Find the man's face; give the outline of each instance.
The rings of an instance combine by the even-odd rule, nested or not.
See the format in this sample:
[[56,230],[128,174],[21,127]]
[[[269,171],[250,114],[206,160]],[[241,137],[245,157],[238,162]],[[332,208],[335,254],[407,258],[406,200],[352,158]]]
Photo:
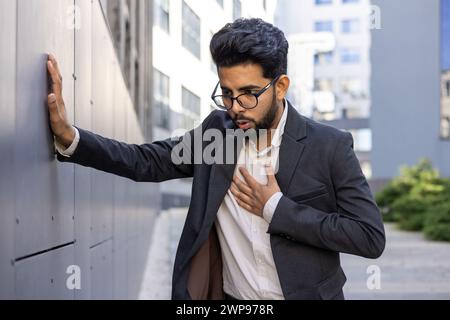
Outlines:
[[[273,79],[266,79],[263,75],[263,70],[261,66],[256,64],[244,64],[231,67],[223,67],[219,68],[220,87],[221,87],[223,94],[235,97],[247,93],[257,93],[270,83]],[[235,122],[237,127],[245,131],[251,129],[259,130],[262,129],[271,129],[279,109],[277,101],[276,90],[274,85],[261,95],[258,99],[258,104],[256,108],[248,109],[242,107],[234,100],[233,107],[227,112]]]

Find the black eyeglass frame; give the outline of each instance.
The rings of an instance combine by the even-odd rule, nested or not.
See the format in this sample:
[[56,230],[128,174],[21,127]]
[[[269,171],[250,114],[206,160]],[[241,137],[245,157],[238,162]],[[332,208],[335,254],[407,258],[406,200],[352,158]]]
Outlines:
[[[228,111],[232,109],[234,104],[234,101],[237,101],[240,106],[248,110],[254,109],[258,106],[259,102],[259,97],[263,94],[269,89],[279,80],[282,75],[278,75],[280,76],[275,77],[271,82],[257,93],[245,93],[240,95],[236,97],[233,97],[229,95],[215,95],[220,85],[220,81],[219,81],[214,90],[211,96],[211,98],[219,109]],[[255,97],[256,99],[256,104],[255,106],[250,108],[246,107],[240,102],[239,98],[246,95],[250,95]],[[222,97],[226,97],[230,99],[231,99],[231,106],[228,108],[224,106],[219,105],[216,101],[217,98],[221,98]]]

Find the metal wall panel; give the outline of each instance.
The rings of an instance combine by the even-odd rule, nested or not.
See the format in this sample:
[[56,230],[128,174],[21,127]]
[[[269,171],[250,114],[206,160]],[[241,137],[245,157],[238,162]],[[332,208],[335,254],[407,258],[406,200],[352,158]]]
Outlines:
[[[129,207],[127,211],[127,226],[126,224],[127,232],[127,238],[129,239],[133,237],[136,233],[135,229],[136,223],[136,206],[135,202],[136,192],[135,193],[137,184],[131,182],[127,182],[127,187],[125,191],[126,196]],[[134,136],[129,132],[131,131],[130,127],[131,125],[129,119],[130,118],[129,113],[133,113],[133,106],[131,100],[128,96],[125,99],[125,108],[126,112],[125,116],[126,122],[126,136],[127,142],[132,143],[137,143],[137,140],[130,139],[131,136]]]
[[[115,177],[114,182],[114,224],[113,222],[114,230],[114,249],[118,250],[126,247],[127,243],[127,224],[129,204],[129,199],[127,199],[127,186],[130,182],[130,180],[119,177]],[[113,138],[119,141],[126,141],[126,104],[127,90],[122,77],[116,77],[114,87],[114,134]],[[120,68],[119,64],[115,64],[116,69]]]
[[[114,299],[124,299],[128,298],[128,290],[127,239],[127,223],[129,216],[130,207],[133,207],[132,200],[128,196],[127,191],[130,187],[135,188],[135,184],[129,180],[119,177],[114,177],[114,212],[113,262],[114,266],[113,293]],[[122,77],[116,77],[114,83],[114,134],[113,138],[120,141],[126,141],[126,103],[128,96],[127,90],[124,81]],[[115,62],[115,68],[120,71],[120,66]]]
[[[16,263],[16,274],[15,278],[16,284],[16,299],[74,299],[74,290],[67,287],[67,281],[72,274],[70,269],[68,274],[67,272],[69,266],[75,265],[74,254],[74,249],[73,245],[48,252],[44,254],[38,255]],[[82,269],[81,274],[82,279],[84,273]]]
[[128,271],[127,258],[128,252],[126,247],[118,249],[113,249],[113,299],[128,299]]
[[[113,133],[113,95],[115,70],[113,69],[114,51],[106,24],[98,2],[94,2],[92,16],[92,89],[92,128],[95,133],[108,137],[112,137]],[[91,247],[112,237],[113,209],[113,176],[99,171],[93,171],[91,177],[92,195],[93,203],[91,219]]]
[[137,299],[139,294],[140,288],[140,283],[138,283],[138,267],[137,263],[138,259],[138,255],[137,244],[138,242],[136,238],[132,239],[129,239],[128,244],[127,264],[128,282],[128,295],[129,299]]
[[113,241],[109,240],[91,249],[91,299],[113,299],[113,272],[112,249],[112,242]]
[[[60,163],[55,160],[52,136],[48,126],[46,61],[48,52],[54,53],[58,59],[64,80],[64,97],[70,121],[81,128],[129,143],[143,143],[143,137],[114,50],[98,1],[84,0],[22,0],[16,1],[0,0],[0,66],[2,71],[0,93],[0,211],[0,298],[43,299],[137,298],[149,247],[154,218],[159,208],[159,187],[155,184],[141,184],[83,167]],[[81,269],[81,290],[66,289],[67,269],[72,264]],[[71,6],[75,3],[79,8],[75,19],[81,19],[80,29],[69,28],[73,21]]]
[[[91,104],[92,76],[92,35],[91,20],[92,4],[90,0],[76,0],[76,5],[79,9],[79,14],[76,18],[76,23],[79,23],[80,28],[75,30],[75,73],[76,77],[75,84],[75,125],[86,130],[92,130],[92,109]],[[91,224],[91,169],[80,166],[75,166],[75,236],[76,240],[75,247],[75,256],[77,263],[82,270],[89,270],[90,266],[90,238],[91,234],[90,230]],[[82,278],[82,283],[81,290],[77,290],[75,293],[75,299],[89,299],[91,290],[90,272],[85,272]]]
[[59,57],[61,71],[64,82],[64,98],[69,118],[73,120],[73,77],[74,37],[73,31],[66,24],[67,9],[74,1],[66,0],[19,0],[17,22],[17,101],[16,112],[15,161],[16,167],[21,169],[16,172],[16,187],[15,185],[17,223],[15,236],[16,242],[16,257],[20,257],[73,241],[74,189],[74,172],[73,165],[61,164],[56,161],[53,150],[53,137],[49,129],[46,102],[48,91],[47,83],[46,60],[48,51]]
[[[128,196],[132,199],[134,204],[129,213],[128,226],[128,239],[135,239],[138,235],[138,221],[140,204],[138,201],[139,195],[138,197],[139,184],[129,189],[129,193]],[[144,141],[141,140],[142,135],[140,134],[139,125],[137,119],[136,114],[132,105],[131,99],[127,100],[127,116],[126,114],[127,122],[127,140],[129,143],[140,144]]]
[[16,65],[15,60],[16,54],[15,50],[16,46],[16,1],[4,0],[0,0],[0,49],[0,64],[1,68],[0,83],[0,285],[0,299],[10,299],[14,297],[14,270],[12,262],[14,258],[14,219],[15,215],[14,210],[14,180],[15,174],[14,161],[15,111],[15,69]]

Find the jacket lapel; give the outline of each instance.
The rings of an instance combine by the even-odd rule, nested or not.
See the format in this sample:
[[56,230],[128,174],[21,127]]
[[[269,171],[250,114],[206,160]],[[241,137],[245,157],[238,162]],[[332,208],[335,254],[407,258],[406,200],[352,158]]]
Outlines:
[[218,210],[226,194],[230,187],[236,167],[238,158],[242,145],[238,143],[236,136],[226,135],[222,143],[223,154],[226,155],[226,151],[232,148],[234,153],[232,163],[227,163],[224,158],[224,164],[216,163],[212,165],[208,189],[209,193],[206,208],[205,222],[207,226],[215,219]]
[[[232,180],[237,163],[238,156],[240,151],[236,136],[226,134],[226,129],[236,129],[234,122],[230,120],[225,122],[224,138],[218,144],[217,149],[222,151],[224,158],[222,163],[218,162],[214,163],[211,167],[210,175],[208,183],[208,192],[205,211],[200,229],[200,233],[193,244],[188,258],[192,257],[198,250],[208,237],[212,225],[216,218],[218,210],[225,196],[231,185]],[[226,163],[226,150],[230,150],[231,147],[234,151],[233,159],[232,163]]]
[[306,123],[305,119],[301,116],[293,106],[288,101],[288,114],[284,133],[283,135],[279,153],[279,169],[275,176],[282,192],[286,194],[299,163],[305,149],[305,145],[301,141],[307,136]]

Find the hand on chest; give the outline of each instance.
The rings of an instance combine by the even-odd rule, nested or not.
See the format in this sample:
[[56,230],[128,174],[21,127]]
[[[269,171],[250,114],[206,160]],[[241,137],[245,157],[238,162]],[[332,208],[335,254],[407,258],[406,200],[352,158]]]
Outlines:
[[271,146],[259,151],[256,148],[256,146],[248,142],[247,145],[243,147],[239,155],[237,165],[234,174],[236,176],[243,181],[245,180],[240,171],[239,168],[242,167],[246,168],[252,177],[260,184],[265,185],[268,183],[267,175],[267,171],[266,167],[271,166],[276,174],[278,170],[278,158],[279,148]]

